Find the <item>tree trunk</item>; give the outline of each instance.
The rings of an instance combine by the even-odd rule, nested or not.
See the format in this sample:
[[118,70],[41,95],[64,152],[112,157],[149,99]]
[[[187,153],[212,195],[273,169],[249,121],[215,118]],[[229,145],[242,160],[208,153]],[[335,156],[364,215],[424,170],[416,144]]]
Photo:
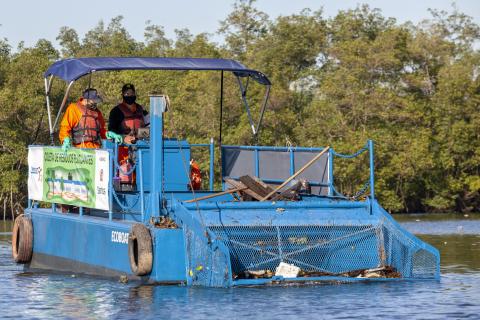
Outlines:
[[15,219],[14,213],[13,198],[13,186],[11,186],[10,197],[10,201],[11,213],[12,221],[16,220]]
[[3,199],[4,204],[3,209],[4,209],[3,212],[3,221],[7,220],[6,219],[6,213],[5,202],[5,198],[3,198],[3,194],[0,198],[0,203]]
[[8,194],[7,194],[4,200],[4,214],[6,217],[7,208]]

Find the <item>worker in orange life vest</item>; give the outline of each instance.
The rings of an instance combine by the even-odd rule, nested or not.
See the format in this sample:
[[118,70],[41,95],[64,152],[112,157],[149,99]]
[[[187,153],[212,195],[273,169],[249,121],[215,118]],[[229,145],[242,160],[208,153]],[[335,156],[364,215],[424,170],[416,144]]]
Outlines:
[[76,102],[70,104],[67,108],[60,124],[59,139],[62,144],[62,148],[66,153],[72,146],[80,148],[99,148],[101,145],[101,140],[106,138],[105,122],[101,111],[97,109],[97,103],[103,101],[98,94],[96,89],[88,88],[82,93],[82,97]]
[[[148,112],[140,105],[136,101],[136,92],[133,84],[125,84],[122,88],[122,102],[111,110],[109,117],[109,122],[108,126],[109,132],[107,137],[114,139],[116,143],[134,144],[136,141],[137,129],[145,127],[148,123]],[[121,146],[118,150],[118,160],[120,167],[119,177],[122,183],[131,185],[135,184],[135,173],[127,175],[123,173],[130,171],[133,161],[130,157],[129,147]]]
[[[103,101],[98,94],[96,89],[91,88],[87,88],[77,102],[70,104],[67,108],[60,124],[59,139],[62,144],[62,150],[67,153],[71,146],[81,148],[99,148],[101,145],[101,140],[106,138],[105,122],[101,111],[97,109],[97,103]],[[67,205],[58,205],[62,213],[73,212],[78,213],[78,207]],[[89,208],[84,211],[88,212]]]
[[128,144],[132,144],[136,142],[136,138],[137,130],[148,125],[148,112],[140,105],[136,101],[136,93],[134,85],[129,83],[124,85],[122,88],[122,102],[111,110],[109,118],[108,130],[116,134],[112,137],[116,142],[120,143],[120,141]]

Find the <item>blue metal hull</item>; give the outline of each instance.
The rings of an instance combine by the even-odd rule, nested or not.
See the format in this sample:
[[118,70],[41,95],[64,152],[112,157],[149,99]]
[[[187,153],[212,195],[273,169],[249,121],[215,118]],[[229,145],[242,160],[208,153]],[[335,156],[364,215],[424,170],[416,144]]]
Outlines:
[[26,214],[31,216],[34,230],[33,253],[32,260],[26,267],[32,269],[39,269],[78,273],[107,277],[117,277],[125,275],[132,279],[140,280],[146,282],[171,283],[186,283],[183,234],[181,229],[152,229],[154,253],[153,267],[150,276],[138,277],[131,273],[128,254],[128,234],[133,222],[125,220],[117,221],[110,221],[104,218],[67,214],[53,213],[48,209],[26,209]]
[[[31,216],[34,232],[33,258],[26,268],[85,274],[113,278],[126,276],[130,279],[149,283],[215,286],[234,286],[296,283],[377,281],[400,280],[396,278],[376,278],[350,277],[342,274],[349,270],[369,269],[384,265],[394,266],[401,274],[401,279],[439,279],[439,258],[438,251],[402,229],[376,202],[357,202],[321,198],[296,202],[203,202],[197,206],[174,200],[170,205],[169,215],[176,220],[180,228],[172,229],[149,227],[153,242],[153,265],[150,275],[140,277],[133,274],[129,263],[128,236],[134,221],[84,215],[53,213],[50,209],[26,208],[26,214]],[[322,277],[314,274],[292,278],[285,278],[273,276],[266,278],[243,278],[245,270],[272,269],[282,260],[297,264],[307,270],[326,271]]]

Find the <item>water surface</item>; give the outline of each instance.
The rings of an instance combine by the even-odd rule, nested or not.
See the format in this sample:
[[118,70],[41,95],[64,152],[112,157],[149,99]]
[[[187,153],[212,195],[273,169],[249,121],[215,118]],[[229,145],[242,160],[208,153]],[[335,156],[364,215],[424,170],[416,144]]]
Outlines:
[[[11,226],[0,222],[0,291],[2,298],[0,302],[0,317],[5,318],[67,318],[100,319],[108,318],[123,319],[249,319],[442,319],[479,319],[480,310],[480,215],[446,217],[409,215],[399,219],[406,228],[417,233],[419,237],[437,247],[442,254],[441,281],[411,281],[345,284],[308,286],[235,288],[231,289],[191,288],[175,286],[153,286],[131,283],[123,284],[115,281],[67,274],[35,273],[24,273],[21,266],[12,263],[9,236],[2,236],[1,232],[8,232]],[[463,232],[456,227],[463,226]]]

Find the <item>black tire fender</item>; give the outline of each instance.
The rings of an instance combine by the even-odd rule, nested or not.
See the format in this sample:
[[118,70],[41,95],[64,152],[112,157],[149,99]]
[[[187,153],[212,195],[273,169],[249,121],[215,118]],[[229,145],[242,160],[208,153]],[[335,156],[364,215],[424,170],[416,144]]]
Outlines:
[[33,227],[32,222],[30,218],[22,214],[16,218],[14,224],[12,232],[12,255],[15,262],[20,263],[27,263],[31,260],[33,251]]
[[152,238],[149,230],[146,226],[142,224],[136,223],[132,227],[129,233],[128,242],[128,252],[130,263],[132,273],[138,276],[143,276],[148,274],[152,271],[153,259]]

